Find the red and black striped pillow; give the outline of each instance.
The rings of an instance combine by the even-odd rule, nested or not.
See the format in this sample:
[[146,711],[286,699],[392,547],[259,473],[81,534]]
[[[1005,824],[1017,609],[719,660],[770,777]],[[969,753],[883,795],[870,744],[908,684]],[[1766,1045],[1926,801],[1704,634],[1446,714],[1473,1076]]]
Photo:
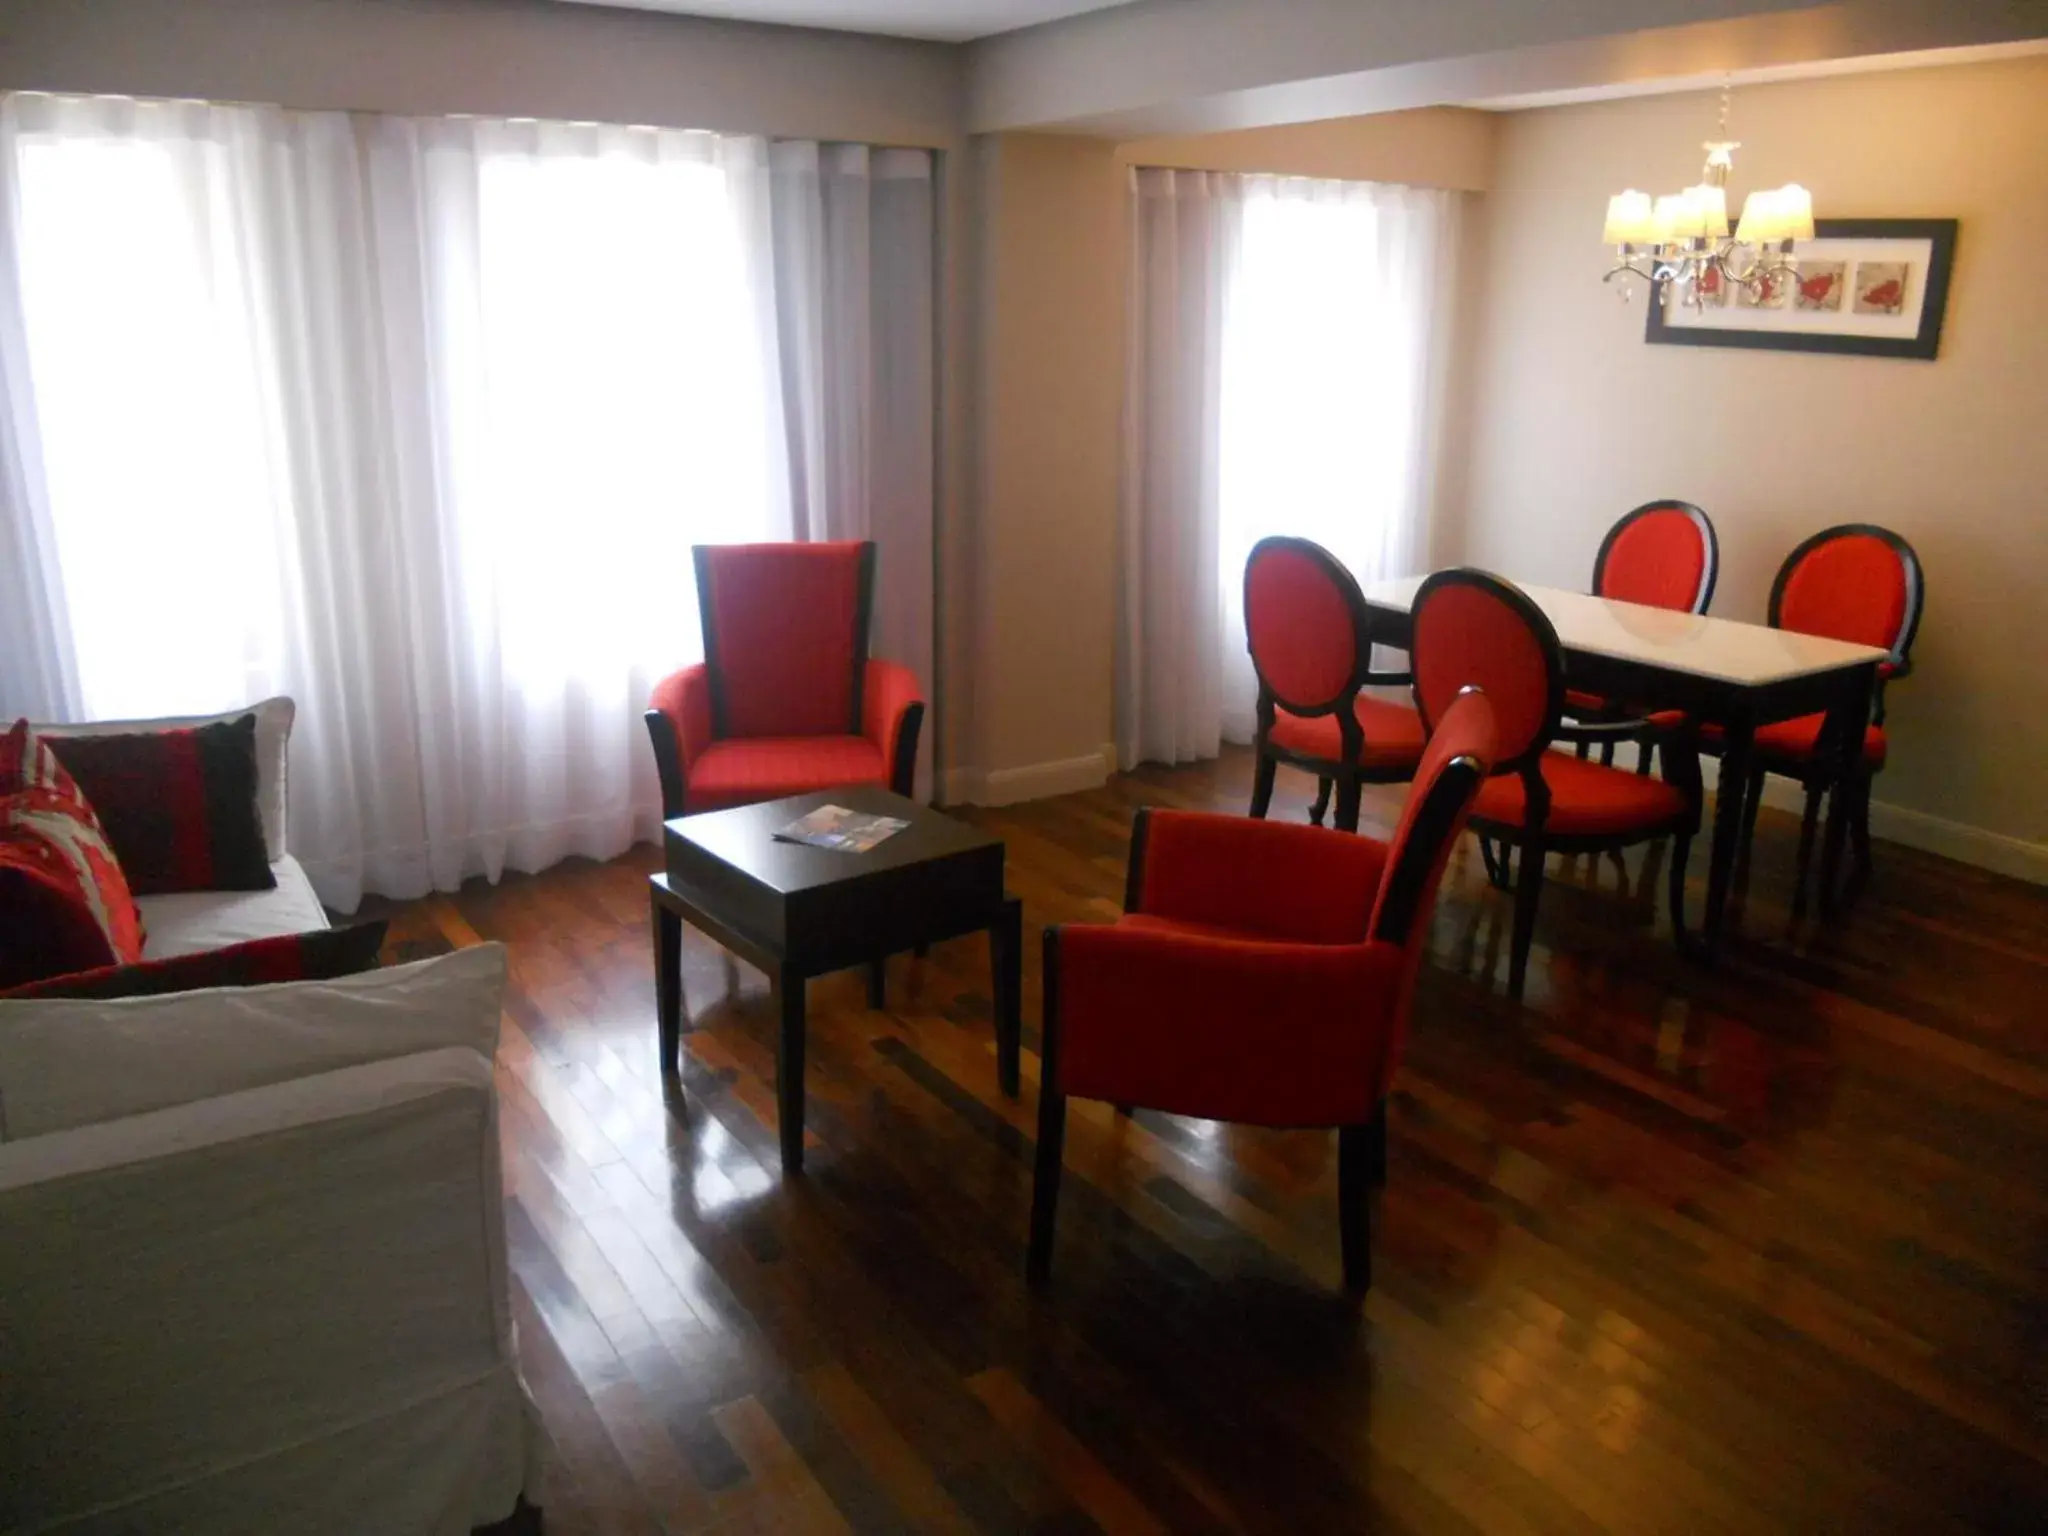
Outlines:
[[196,727],[123,735],[42,736],[41,740],[73,778],[98,817],[135,895],[207,890],[261,890],[275,888],[257,802],[256,715],[252,712],[235,719]]
[[107,966],[32,982],[0,993],[0,1000],[103,999],[164,994],[209,988],[249,986],[306,980],[323,980],[375,969],[388,925],[382,920],[343,928],[261,938],[206,951],[158,960]]

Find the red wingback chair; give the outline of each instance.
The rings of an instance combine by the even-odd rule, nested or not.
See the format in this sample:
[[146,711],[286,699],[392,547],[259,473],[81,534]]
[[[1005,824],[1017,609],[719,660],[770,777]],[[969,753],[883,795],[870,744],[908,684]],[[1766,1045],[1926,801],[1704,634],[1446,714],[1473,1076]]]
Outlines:
[[1462,688],[1476,682],[1494,706],[1499,735],[1493,775],[1479,792],[1471,819],[1496,886],[1508,885],[1508,849],[1520,849],[1509,976],[1509,995],[1522,997],[1547,852],[1604,852],[1668,836],[1675,840],[1669,881],[1673,934],[1683,943],[1683,890],[1689,844],[1699,827],[1701,794],[1698,760],[1690,729],[1682,725],[1661,737],[1665,778],[1652,778],[1547,750],[1553,742],[1639,740],[1655,728],[1642,721],[1563,724],[1564,678],[1562,650],[1552,624],[1530,598],[1512,583],[1478,570],[1460,569],[1434,573],[1418,590],[1412,609],[1415,694],[1425,723],[1443,718]]
[[1028,1272],[1035,1281],[1049,1274],[1069,1094],[1190,1116],[1282,1127],[1338,1127],[1340,1231],[1346,1286],[1361,1292],[1370,1281],[1370,1187],[1385,1183],[1385,1098],[1401,1052],[1428,920],[1445,862],[1494,755],[1493,711],[1476,690],[1447,708],[1423,758],[1392,844],[1321,828],[1184,812],[1140,811],[1134,827],[1124,917],[1114,925],[1055,927],[1046,932],[1040,1101]]
[[[1873,646],[1890,653],[1879,665],[1871,716],[1846,783],[1841,786],[1854,849],[1856,879],[1867,876],[1870,866],[1869,802],[1871,782],[1888,757],[1885,692],[1887,684],[1911,674],[1910,654],[1924,607],[1924,572],[1915,550],[1898,534],[1874,525],[1848,524],[1826,529],[1796,546],[1779,570],[1769,597],[1768,622],[1775,627]],[[1825,716],[1813,714],[1756,730],[1744,814],[1744,847],[1751,837],[1766,775],[1773,773],[1796,780],[1806,790],[1795,889],[1804,896],[1821,798],[1834,783],[1831,765],[1820,757],[1818,747]]]
[[[1665,499],[1646,503],[1623,515],[1609,530],[1596,553],[1591,589],[1594,596],[1695,614],[1707,612],[1718,577],[1718,537],[1705,511],[1686,501]],[[1628,708],[1605,698],[1567,689],[1566,712],[1580,719],[1611,720],[1625,715]],[[1644,741],[1637,771],[1647,773],[1651,762],[1651,742]],[[1602,762],[1612,763],[1614,746],[1611,741],[1602,745]],[[1579,756],[1587,756],[1588,744],[1580,743]]]
[[915,676],[904,666],[868,658],[875,550],[873,542],[695,546],[694,554],[705,660],[660,681],[645,716],[659,769],[666,818],[849,784],[880,784],[910,795],[924,708]]
[[1248,558],[1244,581],[1244,607],[1248,647],[1258,681],[1255,782],[1249,815],[1262,820],[1269,809],[1278,763],[1287,762],[1318,775],[1319,792],[1310,818],[1320,826],[1334,784],[1337,794],[1336,827],[1356,831],[1363,784],[1401,782],[1412,778],[1423,751],[1422,725],[1413,708],[1361,695],[1363,686],[1409,686],[1410,673],[1372,671],[1368,611],[1357,582],[1340,562],[1317,544],[1295,537],[1270,537],[1259,541]]

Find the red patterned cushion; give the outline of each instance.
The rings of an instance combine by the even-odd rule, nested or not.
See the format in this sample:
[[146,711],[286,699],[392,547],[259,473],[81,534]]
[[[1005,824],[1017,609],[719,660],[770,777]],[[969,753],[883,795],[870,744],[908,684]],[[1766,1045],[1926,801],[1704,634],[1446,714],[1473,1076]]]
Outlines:
[[57,976],[1,992],[0,998],[12,1000],[51,999],[103,999],[332,978],[375,969],[388,925],[382,920],[344,928],[262,938],[207,951],[160,960],[105,967]]
[[[1413,708],[1363,696],[1355,701],[1355,712],[1365,740],[1360,762],[1363,767],[1389,770],[1411,768],[1420,758],[1425,740],[1420,718]],[[1278,709],[1268,739],[1273,745],[1298,755],[1335,762],[1342,762],[1342,739],[1337,714],[1303,717]]]
[[0,799],[0,937],[0,988],[53,975],[140,960],[143,940],[141,920],[128,885],[91,808],[83,800],[48,789],[30,789]]
[[[1625,835],[1666,825],[1682,818],[1688,808],[1681,792],[1663,780],[1548,751],[1541,756],[1543,777],[1553,796],[1544,829],[1560,835]],[[1521,775],[1512,773],[1489,779],[1481,788],[1473,808],[1473,821],[1499,823],[1513,828],[1525,825],[1526,797]]]
[[52,749],[49,738],[35,731],[27,718],[16,721],[4,737],[0,737],[0,796],[11,795],[27,789],[43,789],[83,800],[83,795]]
[[50,738],[48,743],[98,815],[135,893],[143,895],[202,890],[260,890],[274,887],[257,800],[256,716],[253,712],[231,721],[148,733]]
[[887,767],[880,747],[865,738],[852,736],[807,736],[718,741],[705,749],[689,766],[686,810],[695,812],[776,799],[820,789],[859,783],[886,784]]

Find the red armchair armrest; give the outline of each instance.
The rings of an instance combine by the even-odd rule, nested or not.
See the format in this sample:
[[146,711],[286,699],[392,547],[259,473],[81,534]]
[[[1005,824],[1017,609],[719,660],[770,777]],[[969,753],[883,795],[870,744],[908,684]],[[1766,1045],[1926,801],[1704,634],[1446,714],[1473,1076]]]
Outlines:
[[1404,971],[1402,950],[1391,944],[1324,945],[1211,938],[1120,926],[1068,926],[1047,935],[1056,950],[1056,1088],[1061,1092],[1205,1118],[1279,1126],[1353,1124],[1367,1121],[1382,1097],[1398,1045],[1393,1028]]
[[665,818],[685,815],[689,765],[714,741],[708,671],[702,663],[683,669],[661,680],[654,688],[645,718],[653,745],[662,790]]
[[1134,828],[1125,910],[1309,944],[1355,944],[1363,941],[1389,853],[1388,845],[1368,837],[1316,827],[1205,813],[1141,810]]
[[862,697],[863,735],[882,751],[888,768],[890,789],[904,796],[913,795],[918,741],[925,707],[915,674],[908,668],[892,662],[870,659],[866,664]]

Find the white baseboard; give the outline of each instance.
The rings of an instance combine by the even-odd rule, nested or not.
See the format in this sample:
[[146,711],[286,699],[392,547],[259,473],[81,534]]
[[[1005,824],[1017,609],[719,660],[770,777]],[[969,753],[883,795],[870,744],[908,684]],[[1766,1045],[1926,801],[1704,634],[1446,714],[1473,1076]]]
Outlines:
[[945,774],[943,803],[1000,806],[1100,788],[1114,772],[1115,747],[1109,744],[1086,756],[1003,769],[955,768]]
[[[2034,883],[2048,885],[2048,844],[2033,842],[1872,798],[1870,821],[1873,836]],[[1765,779],[1764,804],[1798,814],[1804,807],[1804,792],[1795,782],[1772,774]],[[1707,788],[1715,789],[1720,763],[1715,759],[1702,759],[1702,775]],[[1621,761],[1632,762],[1632,748],[1623,752]]]

